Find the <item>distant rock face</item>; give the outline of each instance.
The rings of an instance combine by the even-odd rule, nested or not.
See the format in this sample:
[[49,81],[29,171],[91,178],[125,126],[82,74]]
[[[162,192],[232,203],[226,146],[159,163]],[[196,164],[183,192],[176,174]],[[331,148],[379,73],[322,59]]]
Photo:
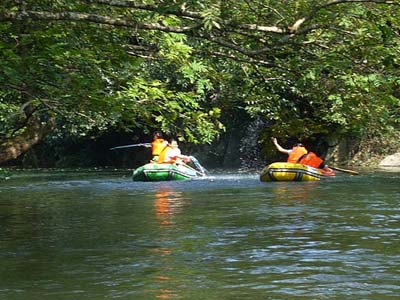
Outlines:
[[380,168],[381,167],[391,167],[400,166],[400,152],[386,157],[379,163]]

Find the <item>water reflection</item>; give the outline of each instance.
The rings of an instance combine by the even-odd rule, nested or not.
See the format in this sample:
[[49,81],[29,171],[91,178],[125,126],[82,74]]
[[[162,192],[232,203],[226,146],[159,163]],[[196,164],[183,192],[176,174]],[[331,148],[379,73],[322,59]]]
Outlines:
[[154,254],[160,259],[160,267],[158,271],[154,276],[154,284],[158,287],[155,293],[155,298],[165,300],[178,298],[179,296],[173,288],[175,286],[174,282],[176,278],[170,275],[175,273],[176,265],[174,261],[176,249],[171,241],[177,228],[173,225],[177,225],[176,217],[183,212],[185,204],[185,199],[183,196],[182,192],[177,191],[170,185],[160,186],[155,193],[154,209],[157,222],[159,223],[161,231],[160,241],[162,246],[153,250]]
[[182,195],[182,192],[174,191],[173,187],[169,186],[160,186],[159,190],[156,191],[155,196],[155,201],[154,205],[157,219],[161,225],[169,225],[174,224],[173,218],[182,211],[184,204],[184,199]]
[[315,192],[322,182],[319,181],[311,181],[307,182],[276,182],[272,188],[272,192],[275,196],[277,200],[291,200],[304,201],[308,200],[312,197],[315,197]]

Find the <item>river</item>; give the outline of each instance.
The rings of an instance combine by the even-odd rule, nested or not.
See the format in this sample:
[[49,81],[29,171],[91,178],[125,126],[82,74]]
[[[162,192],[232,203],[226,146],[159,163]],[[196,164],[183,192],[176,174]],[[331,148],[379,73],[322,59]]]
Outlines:
[[355,299],[400,299],[400,172],[364,171],[359,177],[345,174],[317,182],[283,182],[261,183],[256,173],[216,173],[210,178],[194,181],[154,183],[132,182],[128,172],[21,172],[0,183],[0,300],[28,299],[32,300],[127,299],[209,299],[275,299]]

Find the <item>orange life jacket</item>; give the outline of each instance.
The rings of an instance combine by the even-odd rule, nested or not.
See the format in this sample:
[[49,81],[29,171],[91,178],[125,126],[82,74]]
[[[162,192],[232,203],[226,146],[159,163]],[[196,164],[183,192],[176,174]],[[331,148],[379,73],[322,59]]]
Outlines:
[[162,150],[158,157],[158,161],[156,162],[161,163],[174,163],[175,161],[176,160],[172,160],[166,161],[167,155],[169,150],[172,150],[173,148],[169,146],[165,146]]
[[288,157],[287,162],[294,163],[298,163],[300,159],[303,155],[307,154],[308,151],[307,151],[305,147],[297,146],[298,147],[294,147],[291,152],[290,152]]
[[154,156],[158,156],[164,149],[167,146],[164,139],[158,138],[160,139],[155,139],[152,143],[152,155]]
[[308,152],[307,154],[300,158],[299,163],[310,166],[316,168],[320,168],[322,163],[323,163],[323,160],[316,155],[316,154],[312,152]]

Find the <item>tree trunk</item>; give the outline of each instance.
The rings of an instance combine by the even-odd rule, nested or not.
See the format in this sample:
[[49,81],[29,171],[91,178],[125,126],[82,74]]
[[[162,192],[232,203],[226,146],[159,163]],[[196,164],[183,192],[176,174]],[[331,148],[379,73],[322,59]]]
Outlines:
[[46,122],[42,122],[39,118],[31,118],[27,124],[25,128],[24,132],[19,135],[5,140],[0,143],[0,165],[18,157],[30,149],[35,145],[41,141],[46,136],[55,129],[56,123],[54,119],[51,119]]

